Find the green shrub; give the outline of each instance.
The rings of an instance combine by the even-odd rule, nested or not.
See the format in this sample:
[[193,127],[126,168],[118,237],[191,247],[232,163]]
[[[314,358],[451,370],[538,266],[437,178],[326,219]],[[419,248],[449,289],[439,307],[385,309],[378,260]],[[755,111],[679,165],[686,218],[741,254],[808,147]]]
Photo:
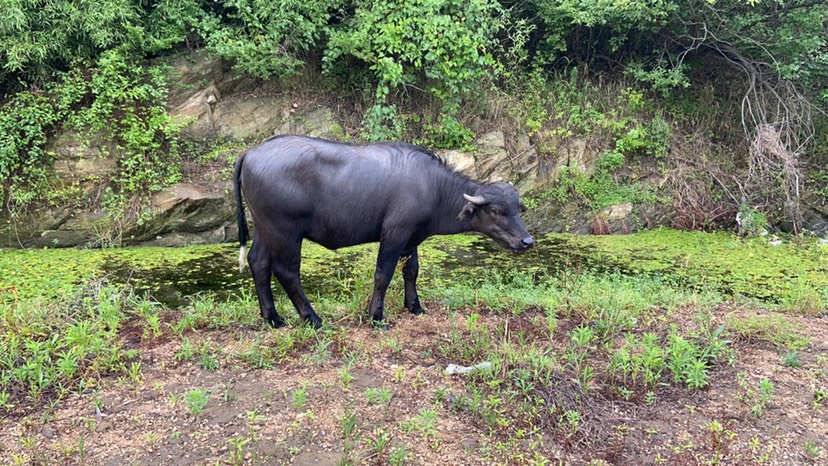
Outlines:
[[15,205],[31,201],[48,193],[45,175],[52,158],[44,150],[48,137],[62,127],[78,131],[86,141],[99,138],[112,144],[118,152],[119,173],[114,177],[118,193],[126,194],[153,192],[178,179],[179,130],[165,110],[167,86],[161,67],[142,68],[137,66],[119,52],[104,52],[94,66],[60,74],[57,80],[38,90],[34,89],[15,94],[0,111],[0,176],[5,180],[0,193]]
[[420,0],[404,2],[396,0],[380,0],[358,5],[353,16],[344,18],[341,24],[333,25],[324,56],[325,69],[335,75],[338,66],[358,68],[365,63],[377,82],[373,105],[365,116],[364,122],[366,138],[373,140],[399,136],[400,131],[396,108],[392,102],[393,93],[398,93],[410,88],[421,87],[441,104],[441,117],[429,129],[433,146],[447,147],[468,141],[468,132],[457,119],[463,98],[476,91],[487,81],[497,64],[490,52],[503,23],[493,18],[502,13],[500,5],[492,0]]
[[233,60],[237,69],[256,77],[288,76],[304,65],[305,53],[318,48],[332,13],[342,6],[345,2],[334,0],[282,0],[275,2],[264,2],[249,0],[226,0],[217,8],[202,8],[203,15],[195,27],[204,38],[208,47],[223,57]]

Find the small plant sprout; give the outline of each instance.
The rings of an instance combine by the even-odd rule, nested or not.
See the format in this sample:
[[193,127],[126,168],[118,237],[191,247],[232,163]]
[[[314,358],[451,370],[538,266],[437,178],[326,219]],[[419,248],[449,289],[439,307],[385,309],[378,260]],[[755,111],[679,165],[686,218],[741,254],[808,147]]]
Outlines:
[[802,364],[799,357],[799,353],[795,351],[791,351],[782,355],[782,365],[786,367],[793,368],[801,368]]
[[365,396],[369,404],[385,406],[389,404],[392,397],[392,393],[388,389],[384,388],[368,388],[365,392]]
[[291,394],[291,402],[294,407],[298,410],[302,410],[307,404],[308,400],[308,396],[306,387],[302,386],[294,390]]
[[803,443],[803,451],[805,454],[805,456],[812,460],[820,459],[824,457],[824,452],[819,446],[817,442],[809,440]]

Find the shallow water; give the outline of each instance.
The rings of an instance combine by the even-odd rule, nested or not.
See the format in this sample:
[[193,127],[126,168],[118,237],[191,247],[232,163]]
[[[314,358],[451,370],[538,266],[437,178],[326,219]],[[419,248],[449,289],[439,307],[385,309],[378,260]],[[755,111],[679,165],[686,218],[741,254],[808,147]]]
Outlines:
[[[770,247],[764,239],[745,240],[726,233],[685,232],[663,229],[625,236],[595,236],[549,235],[538,238],[536,247],[524,254],[518,255],[503,249],[487,238],[471,235],[431,238],[420,247],[421,285],[439,288],[442,284],[469,279],[481,274],[528,275],[537,283],[549,274],[595,273],[659,276],[679,285],[714,289],[726,295],[736,295],[776,302],[802,292],[816,293],[828,302],[828,248],[813,241],[794,239],[779,247]],[[21,251],[0,249],[0,290],[12,290],[17,295],[29,295],[60,289],[92,277],[118,283],[124,283],[169,305],[181,305],[193,294],[213,293],[222,298],[254,289],[249,270],[238,274],[238,246],[226,244],[175,248],[129,248],[102,250],[46,249]],[[303,247],[302,279],[309,298],[342,291],[358,281],[371,283],[377,244],[331,251],[307,241]],[[274,292],[282,291],[274,280]]]

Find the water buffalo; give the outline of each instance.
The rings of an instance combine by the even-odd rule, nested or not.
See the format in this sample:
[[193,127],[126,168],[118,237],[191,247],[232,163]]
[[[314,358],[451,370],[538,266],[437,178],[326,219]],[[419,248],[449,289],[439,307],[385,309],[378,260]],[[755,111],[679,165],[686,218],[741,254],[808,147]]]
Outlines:
[[403,143],[381,143],[366,145],[353,145],[300,136],[285,135],[272,138],[244,153],[236,162],[234,177],[240,245],[239,267],[243,269],[248,233],[242,199],[242,191],[254,222],[253,243],[248,257],[263,318],[275,328],[285,324],[275,308],[271,286],[271,273],[276,276],[301,317],[318,329],[322,322],[311,306],[300,283],[301,246],[305,237],[329,249],[335,249],[370,242],[380,242],[369,312],[375,324],[383,322],[385,293],[399,260],[406,259],[402,268],[405,307],[414,314],[423,314],[416,287],[419,268],[417,246],[430,236],[475,231],[482,233],[515,252],[524,252],[535,244],[518,214],[523,208],[516,189],[508,183],[482,184],[454,171],[442,160],[420,147]]

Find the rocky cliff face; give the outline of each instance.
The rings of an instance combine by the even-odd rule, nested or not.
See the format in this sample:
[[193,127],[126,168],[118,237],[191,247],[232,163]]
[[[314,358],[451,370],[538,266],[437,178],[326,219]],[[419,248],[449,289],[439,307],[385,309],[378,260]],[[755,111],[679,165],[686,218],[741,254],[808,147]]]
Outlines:
[[[27,218],[0,222],[0,247],[31,246],[49,247],[94,246],[117,240],[123,243],[170,246],[231,241],[236,238],[235,207],[232,197],[232,184],[229,176],[222,182],[196,180],[171,186],[152,196],[148,215],[141,216],[141,222],[114,223],[104,212],[69,206],[29,213]],[[176,85],[171,91],[169,100],[170,114],[184,125],[183,137],[199,143],[221,140],[242,141],[249,147],[265,138],[279,134],[298,134],[335,139],[343,126],[334,110],[312,101],[273,91],[274,85],[236,76],[223,60],[199,54],[178,57],[171,64],[171,76]],[[446,151],[439,154],[457,169],[476,179],[488,181],[511,181],[523,193],[539,193],[553,186],[561,168],[569,166],[591,174],[599,154],[582,140],[574,138],[560,143],[556,154],[540,156],[526,134],[506,134],[498,130],[479,135],[474,152]],[[597,213],[580,209],[576,204],[539,203],[525,215],[528,224],[535,232],[608,233],[630,233],[641,229],[670,224],[671,207],[659,204],[634,204],[627,202],[607,207]],[[53,175],[57,185],[72,187],[91,199],[99,196],[102,184],[117,173],[118,167],[112,158],[102,155],[117,153],[117,148],[102,148],[96,143],[86,143],[74,132],[58,134],[51,142],[49,150],[56,154]],[[808,210],[809,224],[825,234],[828,230],[828,210],[816,199]]]

